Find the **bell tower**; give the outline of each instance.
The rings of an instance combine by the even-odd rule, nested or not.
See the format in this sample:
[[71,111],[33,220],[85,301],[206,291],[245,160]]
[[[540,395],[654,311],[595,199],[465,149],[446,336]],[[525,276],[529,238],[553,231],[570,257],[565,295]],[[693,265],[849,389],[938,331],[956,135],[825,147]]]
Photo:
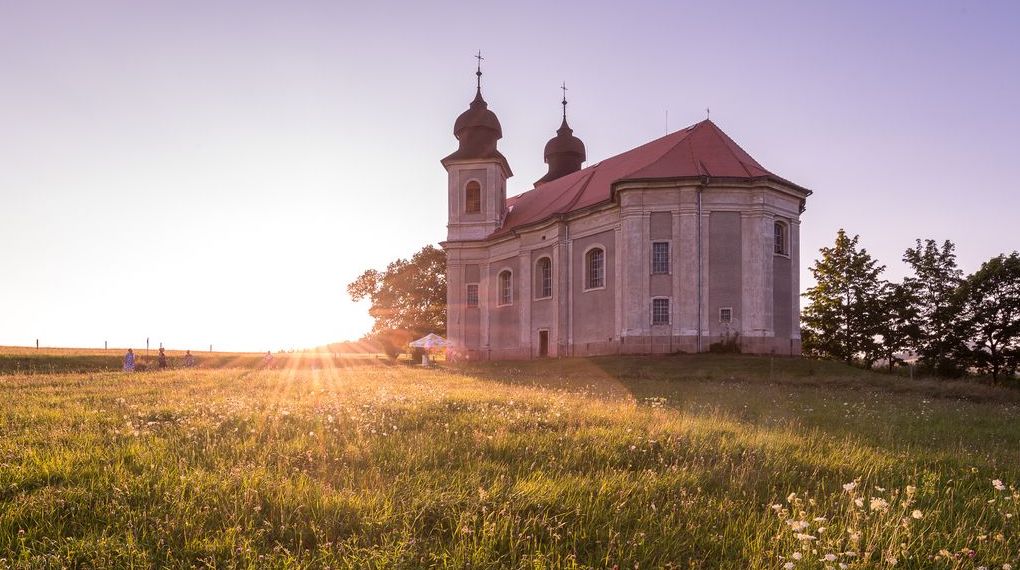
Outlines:
[[479,51],[476,75],[476,94],[468,109],[456,119],[453,131],[459,145],[458,150],[441,160],[448,173],[448,241],[482,240],[500,227],[506,214],[506,180],[513,175],[508,162],[497,149],[497,142],[502,136],[501,126],[497,117],[488,107],[480,92],[481,71],[480,64],[483,59]]

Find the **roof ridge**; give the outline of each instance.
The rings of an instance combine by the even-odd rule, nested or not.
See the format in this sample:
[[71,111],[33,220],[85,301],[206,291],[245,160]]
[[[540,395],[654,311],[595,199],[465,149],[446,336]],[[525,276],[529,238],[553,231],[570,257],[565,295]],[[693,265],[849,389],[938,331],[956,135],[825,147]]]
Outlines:
[[602,162],[601,161],[592,166],[591,171],[588,173],[587,177],[581,187],[567,205],[566,208],[566,212],[569,212],[579,200],[593,178],[596,171],[601,166]]
[[[774,174],[758,162],[744,149],[716,125],[715,130],[726,145],[728,150],[732,153],[749,178],[754,176],[748,166],[740,156],[742,154],[751,160],[754,166],[767,174],[775,176]],[[740,153],[733,152],[734,146]]]

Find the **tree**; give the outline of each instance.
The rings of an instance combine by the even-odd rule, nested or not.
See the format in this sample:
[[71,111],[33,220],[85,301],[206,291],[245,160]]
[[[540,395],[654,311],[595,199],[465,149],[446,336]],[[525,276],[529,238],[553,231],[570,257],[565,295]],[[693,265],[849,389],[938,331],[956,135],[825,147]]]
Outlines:
[[916,336],[916,313],[909,290],[903,284],[887,284],[879,297],[879,312],[881,316],[877,332],[879,336],[878,347],[880,358],[886,361],[890,373],[902,359],[897,355],[909,349],[911,340]]
[[[399,348],[413,337],[422,336],[430,332],[446,335],[446,255],[444,250],[428,245],[413,255],[410,260],[400,259],[391,262],[383,272],[370,268],[347,286],[347,292],[354,301],[370,300],[369,314],[374,318],[373,338],[386,346],[392,345]],[[391,353],[394,347],[388,347],[386,353]]]
[[981,268],[963,282],[957,303],[964,307],[963,318],[969,337],[969,363],[977,369],[990,374],[993,382],[997,382],[1001,374],[1014,375],[1020,363],[1020,254],[1013,252],[1010,256],[1000,255],[982,264]]
[[880,352],[876,337],[879,332],[881,316],[880,298],[886,284],[880,277],[885,268],[877,263],[865,249],[858,249],[859,236],[847,237],[845,230],[839,229],[834,246],[820,249],[821,259],[816,260],[811,270],[817,283],[804,294],[810,300],[802,315],[803,330],[802,339],[805,351],[820,356],[835,358],[850,363],[860,358],[870,368]]
[[961,325],[960,315],[962,308],[957,292],[963,280],[961,270],[956,266],[955,245],[947,240],[939,247],[934,240],[925,240],[924,245],[918,238],[915,248],[905,250],[903,260],[912,267],[915,275],[904,278],[904,282],[915,317],[916,326],[912,332],[911,342],[922,364],[941,376],[955,377],[962,374],[966,334]]

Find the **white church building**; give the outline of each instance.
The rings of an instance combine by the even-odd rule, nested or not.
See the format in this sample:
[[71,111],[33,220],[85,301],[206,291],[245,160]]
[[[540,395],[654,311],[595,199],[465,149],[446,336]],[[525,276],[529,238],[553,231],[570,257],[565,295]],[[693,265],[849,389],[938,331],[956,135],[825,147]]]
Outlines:
[[457,357],[476,359],[522,359],[544,357],[708,351],[716,343],[735,345],[744,353],[800,355],[799,298],[799,223],[810,191],[768,171],[708,119],[583,168],[586,147],[567,124],[565,98],[563,122],[543,151],[548,171],[529,191],[507,198],[506,182],[514,173],[496,145],[502,135],[500,122],[481,97],[480,86],[468,110],[457,118],[453,130],[460,147],[441,161],[448,173],[448,238],[442,245],[447,253],[448,336]]

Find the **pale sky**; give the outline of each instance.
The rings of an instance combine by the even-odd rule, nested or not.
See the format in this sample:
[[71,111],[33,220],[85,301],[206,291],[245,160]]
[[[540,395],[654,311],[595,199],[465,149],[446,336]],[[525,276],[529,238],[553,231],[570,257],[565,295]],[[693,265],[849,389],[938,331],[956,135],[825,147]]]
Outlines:
[[918,237],[954,240],[967,273],[995,254],[1020,248],[1016,223],[1020,202],[1020,2],[463,2],[55,1],[0,1],[0,345],[100,346],[143,346],[146,338],[180,349],[260,350],[310,346],[359,337],[371,327],[366,305],[351,303],[344,286],[359,274],[445,238],[446,174],[438,160],[456,148],[452,123],[473,97],[475,50],[484,52],[483,94],[503,125],[501,148],[515,172],[507,192],[520,194],[545,172],[541,150],[559,124],[560,81],[568,83],[570,125],[586,145],[590,164],[663,135],[677,129],[701,120],[710,106],[712,119],[769,170],[814,190],[801,221],[804,285],[818,248],[831,243],[839,226],[862,236],[862,243],[898,278],[903,275],[902,253]]

